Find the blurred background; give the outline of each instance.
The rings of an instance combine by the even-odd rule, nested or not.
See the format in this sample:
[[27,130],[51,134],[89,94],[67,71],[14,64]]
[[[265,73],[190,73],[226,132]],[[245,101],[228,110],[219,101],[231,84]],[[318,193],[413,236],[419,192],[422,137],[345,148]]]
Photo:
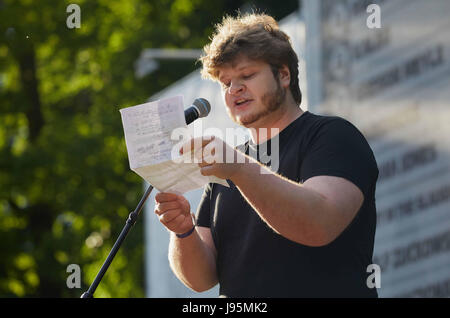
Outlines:
[[[185,106],[199,96],[208,99],[214,108],[207,118],[195,122],[192,128],[236,127],[227,117],[217,84],[202,80],[198,70],[201,65],[195,62],[218,22],[227,14],[256,11],[271,14],[289,35],[300,60],[300,84],[304,98],[301,107],[315,113],[339,115],[352,121],[364,134],[374,150],[380,171],[377,189],[378,222],[374,259],[381,269],[380,297],[446,297],[450,296],[450,85],[449,21],[450,2],[443,0],[372,0],[318,0],[257,1],[157,0],[102,1],[0,0],[0,297],[78,297],[90,286],[124,225],[129,212],[135,208],[147,186],[140,177],[130,170],[119,109],[170,96],[183,94]],[[218,297],[217,288],[202,294],[194,293],[182,285],[170,271],[167,258],[168,234],[153,214],[154,190],[138,221],[131,231],[95,293],[95,297]],[[78,264],[81,270],[81,288],[68,288],[69,264]],[[198,190],[186,194],[194,212],[202,192]],[[80,8],[79,28],[72,25],[77,22],[68,7],[73,2]],[[377,4],[379,9],[369,9],[370,4]]]

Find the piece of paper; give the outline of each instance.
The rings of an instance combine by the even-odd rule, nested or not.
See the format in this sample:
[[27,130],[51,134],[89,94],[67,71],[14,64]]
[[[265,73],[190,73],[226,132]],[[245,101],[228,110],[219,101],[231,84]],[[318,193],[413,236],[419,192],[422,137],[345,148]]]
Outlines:
[[[228,183],[224,180],[213,176],[203,176],[197,163],[187,163],[179,158],[172,158],[172,151],[179,141],[171,139],[172,131],[177,128],[187,127],[185,121],[182,95],[125,108],[120,110],[125,136],[126,145],[131,169],[161,192],[170,192],[180,194],[202,187],[211,181],[228,187]],[[182,158],[190,156],[187,152]]]

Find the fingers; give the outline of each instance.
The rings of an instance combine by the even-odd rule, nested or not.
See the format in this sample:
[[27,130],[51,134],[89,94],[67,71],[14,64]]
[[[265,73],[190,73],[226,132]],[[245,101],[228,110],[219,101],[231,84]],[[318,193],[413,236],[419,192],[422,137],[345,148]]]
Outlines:
[[166,225],[170,225],[168,224],[171,223],[181,216],[184,217],[181,219],[184,219],[185,215],[181,214],[179,209],[175,210],[171,210],[167,211],[166,212],[159,215],[158,216],[160,222]]
[[182,212],[181,209],[181,204],[177,201],[169,201],[171,202],[167,202],[157,203],[155,209],[155,213],[158,215],[160,215],[169,211],[170,210],[176,210],[180,212]]
[[155,201],[158,203],[166,202],[175,201],[180,199],[180,196],[176,194],[172,193],[160,192],[155,195]]
[[190,212],[188,210],[187,212],[183,211],[182,207],[179,201],[172,201],[168,202],[157,203],[154,212],[158,217],[160,222],[164,225],[169,229],[174,229],[182,223],[186,216],[190,216]]
[[196,149],[202,148],[212,141],[216,137],[212,136],[205,136],[201,137],[193,138],[191,140],[183,144],[179,151],[181,155],[182,154],[191,151],[198,150]]
[[184,233],[192,227],[193,221],[191,216],[189,203],[183,196],[171,193],[159,192],[161,193],[156,194],[155,199],[156,204],[154,212],[158,217],[160,222],[170,231],[177,233]]
[[224,144],[220,145],[219,143],[215,142],[211,142],[204,147],[201,160],[200,159],[199,166],[201,167],[206,164],[221,163],[223,162],[223,153],[222,149],[224,145]]
[[214,167],[211,165],[205,165],[200,168],[200,173],[204,176],[209,176],[214,175]]
[[161,218],[163,214],[169,213],[168,215],[162,218],[162,219],[167,221],[172,219],[174,214],[180,214],[185,215],[190,213],[190,208],[188,202],[186,205],[185,199],[183,202],[183,198],[177,195],[170,193],[158,193],[155,197],[156,204],[154,212]]
[[174,210],[169,210],[165,212],[158,216],[160,222],[170,231],[181,234],[186,232],[191,229],[194,222],[191,213],[183,214],[179,208]]

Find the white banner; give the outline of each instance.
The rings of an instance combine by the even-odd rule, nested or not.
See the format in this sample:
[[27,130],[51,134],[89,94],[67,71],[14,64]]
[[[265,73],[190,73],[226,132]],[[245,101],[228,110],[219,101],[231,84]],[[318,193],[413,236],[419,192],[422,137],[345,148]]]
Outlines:
[[[338,0],[306,0],[304,4],[307,27],[306,56],[310,109],[314,112],[339,115],[351,121],[363,132],[375,153],[380,172],[376,195],[377,211],[377,228],[373,261],[381,267],[381,287],[378,292],[381,297],[450,297],[450,67],[450,0],[392,0],[388,1]],[[378,21],[380,28],[374,27]]]

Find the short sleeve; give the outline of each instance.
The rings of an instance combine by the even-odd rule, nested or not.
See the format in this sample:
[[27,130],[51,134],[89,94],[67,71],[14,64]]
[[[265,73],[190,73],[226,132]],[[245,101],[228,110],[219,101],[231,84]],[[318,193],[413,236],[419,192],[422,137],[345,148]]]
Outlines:
[[301,174],[303,182],[312,177],[323,175],[341,177],[350,181],[358,187],[366,197],[370,194],[370,190],[375,183],[378,176],[378,168],[372,151],[364,136],[360,133],[358,129],[349,122],[341,118],[336,118],[322,124],[315,135],[312,139],[304,156],[301,168]]
[[210,220],[211,207],[210,209],[211,196],[212,184],[210,183],[204,187],[204,189],[196,214],[196,222],[197,226],[208,227],[210,227]]

